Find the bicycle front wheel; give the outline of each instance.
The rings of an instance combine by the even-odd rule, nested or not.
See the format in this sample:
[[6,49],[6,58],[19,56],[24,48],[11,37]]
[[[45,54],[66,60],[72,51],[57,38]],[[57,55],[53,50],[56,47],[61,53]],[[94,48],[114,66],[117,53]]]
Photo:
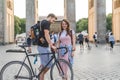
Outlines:
[[2,70],[1,68],[0,76],[0,80],[32,80],[32,74],[30,68],[28,67],[29,66],[24,63],[19,61],[13,61],[11,62],[10,62],[3,66]]
[[63,59],[59,59],[52,65],[50,73],[51,80],[73,80],[73,71],[71,66],[68,62]]

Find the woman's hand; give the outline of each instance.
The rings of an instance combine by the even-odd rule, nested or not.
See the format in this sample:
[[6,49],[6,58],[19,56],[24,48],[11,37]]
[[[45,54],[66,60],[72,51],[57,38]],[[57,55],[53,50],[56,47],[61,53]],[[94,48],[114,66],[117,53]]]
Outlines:
[[76,49],[75,45],[74,47],[73,45],[72,51],[75,51]]
[[74,52],[72,52],[71,56],[74,57]]
[[73,45],[72,52],[71,56],[74,57],[74,52],[76,49],[75,45],[74,47]]

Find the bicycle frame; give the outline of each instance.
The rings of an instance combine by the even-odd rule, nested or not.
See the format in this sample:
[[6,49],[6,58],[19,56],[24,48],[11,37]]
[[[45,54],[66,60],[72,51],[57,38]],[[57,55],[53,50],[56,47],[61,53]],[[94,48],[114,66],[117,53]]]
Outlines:
[[[21,47],[25,50],[25,55],[26,55],[23,61],[23,63],[18,72],[16,76],[16,78],[20,78],[27,79],[24,77],[18,76],[27,58],[29,66],[33,75],[32,78],[34,77],[38,78],[40,75],[47,67],[52,60],[54,60],[54,63],[57,62],[57,58],[56,57],[55,52],[49,53],[42,53],[32,54],[28,54],[28,52],[27,52],[25,47]],[[32,65],[29,57],[32,56],[45,55],[49,55],[52,54],[50,61],[45,65],[46,66],[42,68],[40,72],[36,75],[33,69],[33,66]],[[62,71],[63,75],[64,73],[61,66],[60,65],[59,61],[57,65],[56,63],[56,65],[59,71]]]

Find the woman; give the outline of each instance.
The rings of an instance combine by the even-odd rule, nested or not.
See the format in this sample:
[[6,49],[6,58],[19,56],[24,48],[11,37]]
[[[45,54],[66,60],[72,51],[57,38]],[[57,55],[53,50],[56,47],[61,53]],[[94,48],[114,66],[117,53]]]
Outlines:
[[[60,47],[64,47],[65,46],[68,48],[68,52],[66,54],[62,54],[65,52],[62,53],[60,49],[59,53],[59,57],[60,59],[64,59],[72,64],[73,64],[73,60],[74,52],[73,54],[72,50],[75,50],[75,32],[72,30],[70,30],[70,26],[68,21],[65,19],[63,19],[61,23],[61,31],[58,36],[59,36],[58,45]],[[66,75],[67,75],[67,67],[66,66],[61,64],[63,69],[64,70]],[[67,80],[67,78],[64,79]]]
[[110,47],[110,50],[112,50],[115,43],[115,39],[114,38],[113,33],[110,33],[109,40],[111,49]]

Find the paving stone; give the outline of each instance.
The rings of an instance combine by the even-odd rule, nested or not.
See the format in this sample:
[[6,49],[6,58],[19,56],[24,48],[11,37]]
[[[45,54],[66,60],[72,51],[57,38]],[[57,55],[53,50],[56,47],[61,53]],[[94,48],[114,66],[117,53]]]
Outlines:
[[[76,44],[76,48],[77,50],[73,53],[75,53],[74,60],[73,68],[74,74],[74,80],[120,80],[120,43],[119,43],[115,45],[113,50],[111,51],[109,46],[103,45],[98,45],[98,47],[96,47],[92,44],[90,44],[92,48],[90,49],[92,50],[88,50],[87,47],[84,47],[84,49],[80,49],[79,44]],[[14,44],[10,44],[12,45],[0,46],[1,53],[0,51],[0,69],[1,69],[3,65],[10,61],[17,60],[23,60],[24,54],[20,53],[7,53],[5,52],[6,50],[12,48],[12,49],[19,48]],[[34,53],[37,53],[36,46],[32,46],[32,49]],[[47,78],[44,80],[50,80],[50,78],[49,74],[46,74],[45,78]],[[38,67],[40,62],[41,61],[37,61],[38,65],[34,65],[34,67]],[[31,61],[34,61],[34,59],[32,56]]]

